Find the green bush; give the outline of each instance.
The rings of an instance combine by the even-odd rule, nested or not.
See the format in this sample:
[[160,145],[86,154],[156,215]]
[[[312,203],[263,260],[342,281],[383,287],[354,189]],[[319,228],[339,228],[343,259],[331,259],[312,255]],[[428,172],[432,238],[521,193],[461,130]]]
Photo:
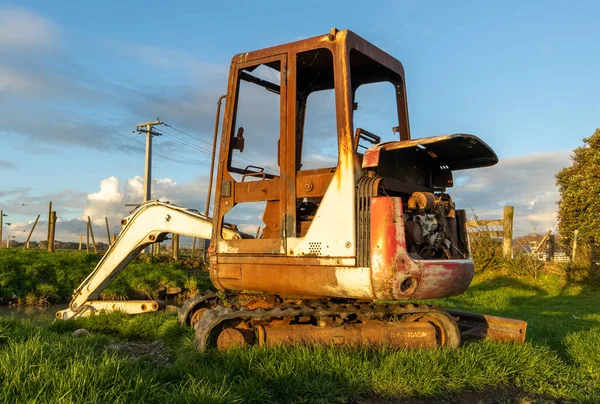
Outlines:
[[476,272],[482,272],[502,269],[503,264],[502,251],[502,243],[496,240],[487,232],[477,232],[471,234],[470,239],[472,258],[474,262]]
[[543,262],[539,261],[535,255],[528,253],[524,252],[520,252],[515,255],[513,259],[506,260],[505,267],[513,274],[523,276],[531,276],[535,279],[543,268],[544,266]]

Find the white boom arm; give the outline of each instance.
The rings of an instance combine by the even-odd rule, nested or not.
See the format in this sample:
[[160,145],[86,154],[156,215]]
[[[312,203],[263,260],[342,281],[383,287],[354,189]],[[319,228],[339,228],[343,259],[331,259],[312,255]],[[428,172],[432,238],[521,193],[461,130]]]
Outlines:
[[[148,201],[141,205],[128,217],[124,219],[124,227],[116,240],[110,247],[92,272],[79,286],[74,292],[68,309],[57,312],[56,317],[62,319],[67,319],[79,316],[85,316],[100,310],[110,311],[119,310],[131,313],[138,313],[159,310],[159,301],[99,301],[100,294],[137,254],[148,245],[163,239],[168,233],[172,233],[206,239],[211,239],[213,227],[212,220],[196,212],[174,205],[158,201]],[[224,227],[223,237],[228,239],[241,238],[241,233]]]

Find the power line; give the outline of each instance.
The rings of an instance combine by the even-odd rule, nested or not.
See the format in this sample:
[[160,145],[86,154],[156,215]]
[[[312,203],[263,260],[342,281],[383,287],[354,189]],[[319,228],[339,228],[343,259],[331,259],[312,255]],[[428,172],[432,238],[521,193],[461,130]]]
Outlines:
[[195,140],[197,140],[211,147],[212,147],[212,143],[205,141],[198,137],[196,137],[188,133],[173,126],[169,124],[166,124],[164,125],[178,132],[191,138]]
[[[179,138],[168,132],[161,130],[155,128],[154,130],[166,136],[179,143],[206,154],[210,156],[212,152],[207,150],[184,139]],[[262,164],[242,156],[237,156],[232,159],[236,165],[242,165],[239,160],[242,160],[246,162],[255,165],[260,166]],[[165,123],[164,125],[176,130],[192,138],[192,139],[199,140],[207,144],[212,147],[212,144],[203,141],[195,137],[175,128],[170,125]],[[265,166],[265,171],[269,172],[274,175],[279,175],[276,169],[269,166]],[[219,154],[217,152],[214,158],[218,158]]]
[[158,130],[156,129],[154,130],[166,136],[179,143],[187,146],[193,149],[201,152],[206,154],[210,156],[212,154],[210,150],[205,149],[198,145],[192,143],[184,139],[179,138],[170,133],[166,132],[163,130]]

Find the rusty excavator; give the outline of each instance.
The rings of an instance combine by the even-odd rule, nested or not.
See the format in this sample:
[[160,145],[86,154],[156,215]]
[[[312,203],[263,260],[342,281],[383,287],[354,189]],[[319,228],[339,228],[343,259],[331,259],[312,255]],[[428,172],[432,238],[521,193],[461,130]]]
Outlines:
[[[152,312],[165,306],[161,301],[99,301],[100,293],[144,247],[163,240],[170,233],[209,239],[210,279],[220,293],[207,292],[187,299],[178,313],[181,324],[195,329],[195,346],[202,351],[213,345],[221,350],[236,346],[318,343],[350,346],[368,344],[398,347],[456,347],[467,337],[524,342],[527,324],[523,321],[444,309],[415,301],[461,295],[468,289],[474,274],[474,263],[469,258],[465,211],[457,209],[446,189],[453,186],[453,171],[491,166],[499,161],[494,151],[475,135],[457,134],[415,139],[410,135],[404,69],[399,61],[351,31],[332,29],[328,34],[234,56],[231,64],[227,92],[218,103],[206,214],[161,201],[149,201],[140,205],[122,222],[123,230],[93,271],[74,292],[70,307],[57,313],[57,318],[68,319],[103,311],[120,310],[130,313]],[[357,93],[368,94],[364,103],[370,109],[368,92],[361,92],[361,88],[387,89],[393,120],[379,135],[356,125],[359,112]],[[328,108],[333,111],[331,127],[306,125],[306,115],[317,116]],[[215,159],[217,163],[213,217],[208,217]],[[216,149],[222,99],[225,105],[219,154]],[[247,217],[255,217],[255,228],[248,224]],[[230,224],[241,218],[245,225]]]

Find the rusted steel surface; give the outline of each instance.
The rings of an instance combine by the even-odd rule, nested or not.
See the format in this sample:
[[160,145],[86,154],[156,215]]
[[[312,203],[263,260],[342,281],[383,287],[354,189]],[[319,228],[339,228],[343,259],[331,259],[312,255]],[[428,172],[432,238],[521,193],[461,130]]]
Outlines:
[[280,182],[277,178],[272,180],[256,181],[252,181],[235,183],[234,202],[237,203],[261,201],[276,201],[280,200],[281,186]]
[[323,169],[321,170],[315,170],[299,172],[296,181],[296,198],[310,198],[323,196],[329,185],[333,176],[333,169]]
[[273,346],[278,345],[311,344],[328,344],[349,346],[366,345],[375,345],[402,348],[431,348],[436,346],[436,330],[430,323],[415,322],[411,323],[386,323],[374,321],[361,324],[333,327],[296,324],[278,325],[277,324],[264,326],[258,334],[263,338],[257,342],[261,345]]
[[414,299],[425,299],[456,296],[465,292],[470,284],[474,275],[474,266],[472,261],[468,260],[429,260],[421,262],[423,269],[420,287],[418,287],[412,297]]
[[219,351],[224,351],[228,349],[236,347],[241,348],[245,347],[248,345],[252,344],[252,334],[246,330],[242,330],[234,328],[225,328],[219,335],[217,341],[217,347]]
[[500,317],[482,314],[465,312],[456,310],[447,310],[451,315],[455,317],[464,339],[486,339],[494,341],[505,342],[524,343],[527,329],[527,322],[520,320]]
[[370,260],[372,272],[371,276],[374,292],[379,300],[411,299],[416,289],[420,286],[422,274],[422,267],[407,256],[404,229],[404,224],[402,220],[402,202],[400,198],[394,197],[375,197],[371,199],[370,242]]
[[284,297],[295,297],[299,298],[308,297],[333,297],[363,299],[373,299],[370,277],[370,272],[367,268],[345,267],[341,266],[301,265],[288,266],[282,265],[268,265],[264,263],[255,262],[246,264],[218,264],[216,276],[219,280],[220,285],[225,289],[242,290],[254,290],[277,294]]
[[407,254],[404,222],[403,217],[402,202],[400,198],[390,197],[376,197],[371,199],[371,262],[373,290],[378,299],[387,300],[424,299],[460,295],[468,288],[474,274],[474,267],[471,260],[414,260]]

